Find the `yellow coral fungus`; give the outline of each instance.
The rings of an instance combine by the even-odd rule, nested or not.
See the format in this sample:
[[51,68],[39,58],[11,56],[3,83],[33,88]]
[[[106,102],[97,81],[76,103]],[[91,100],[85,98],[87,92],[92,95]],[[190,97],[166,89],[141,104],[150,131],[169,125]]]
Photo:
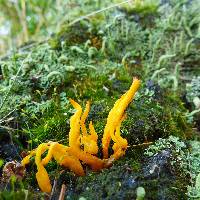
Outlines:
[[81,164],[79,160],[76,156],[76,155],[71,154],[66,147],[67,146],[62,145],[58,143],[54,146],[53,155],[54,159],[62,166],[63,166],[70,169],[71,170],[76,174],[80,176],[86,175],[85,174]]
[[139,80],[135,78],[129,90],[119,99],[118,99],[109,113],[106,126],[104,130],[103,139],[102,137],[103,154],[104,158],[108,158],[108,150],[111,138],[111,135],[113,135],[117,127],[120,123],[120,121],[122,118],[126,108],[127,108],[129,104],[132,100],[134,96],[134,95],[138,89],[140,84],[140,82]]
[[[85,175],[82,165],[80,161],[88,165],[95,171],[97,171],[107,167],[115,160],[118,159],[125,154],[128,144],[127,140],[121,137],[120,131],[120,127],[122,122],[125,118],[125,111],[129,104],[132,100],[134,96],[140,85],[140,81],[135,77],[131,86],[129,90],[123,95],[118,99],[109,113],[103,135],[102,142],[103,160],[95,156],[98,152],[98,146],[97,144],[98,136],[91,121],[89,124],[89,134],[85,124],[90,108],[90,104],[88,101],[85,109],[82,115],[82,109],[80,105],[76,102],[70,98],[71,105],[75,108],[76,112],[70,119],[69,146],[67,146],[54,142],[43,143],[39,145],[36,149],[30,152],[22,161],[23,166],[29,164],[31,156],[35,156],[35,161],[37,168],[36,178],[40,189],[44,192],[50,193],[52,188],[48,174],[45,168],[45,164],[46,165],[53,159],[60,165],[69,169],[73,171],[76,175],[81,176]],[[114,153],[108,158],[108,151],[111,139],[113,140],[114,144],[112,148]],[[48,150],[47,156],[42,159],[42,155]],[[80,147],[83,146],[83,149]]]
[[49,193],[51,192],[51,188],[52,188],[51,186],[49,177],[47,172],[42,163],[41,158],[42,154],[49,148],[49,145],[47,143],[43,143],[39,145],[37,149],[35,157],[35,161],[37,168],[38,172],[36,173],[36,177],[38,184],[42,191]]
[[31,157],[35,155],[35,150],[32,151],[28,153],[30,154],[28,155],[23,159],[21,163],[23,167],[24,166],[26,165],[29,164],[30,160]]
[[94,155],[98,153],[98,147],[97,142],[98,136],[93,126],[92,122],[90,122],[89,126],[90,134],[87,134],[87,130],[85,125],[85,121],[88,115],[90,108],[90,104],[91,103],[87,102],[85,110],[81,118],[81,123],[80,121],[82,131],[82,135],[80,139],[81,139],[81,143],[84,147],[84,151],[86,152]]

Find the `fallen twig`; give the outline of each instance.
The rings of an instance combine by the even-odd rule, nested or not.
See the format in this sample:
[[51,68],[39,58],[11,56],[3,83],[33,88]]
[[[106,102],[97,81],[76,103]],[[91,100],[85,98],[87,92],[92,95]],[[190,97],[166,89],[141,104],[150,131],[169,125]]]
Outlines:
[[51,200],[55,191],[55,189],[57,184],[57,180],[55,178],[54,180],[53,187],[50,195],[49,200]]
[[61,191],[59,196],[59,200],[64,200],[66,189],[66,185],[64,184],[62,184]]
[[135,145],[131,145],[130,147],[136,147],[141,146],[150,145],[154,142],[148,142],[144,143]]

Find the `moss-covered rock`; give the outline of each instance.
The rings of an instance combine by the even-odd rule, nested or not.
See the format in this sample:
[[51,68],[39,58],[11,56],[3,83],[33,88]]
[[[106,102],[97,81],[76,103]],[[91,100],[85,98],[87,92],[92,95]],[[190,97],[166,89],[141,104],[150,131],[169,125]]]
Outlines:
[[[137,158],[123,159],[120,161],[115,163],[110,169],[106,169],[99,173],[91,173],[88,169],[87,176],[74,179],[70,176],[65,176],[65,179],[61,178],[69,187],[66,192],[67,196],[66,199],[75,199],[84,198],[89,200],[92,199],[105,199],[109,200],[116,199],[136,199],[136,192],[138,187],[143,187],[145,190],[145,199],[187,199],[185,192],[187,183],[190,178],[182,168],[183,164],[187,165],[187,152],[186,145],[181,141],[176,138],[171,137],[171,138],[161,141],[149,148],[148,155],[152,152],[151,156],[142,156]],[[176,165],[175,160],[177,160],[180,165]],[[152,150],[157,147],[156,153]],[[57,187],[60,187],[59,183]]]
[[[101,149],[101,139],[108,114],[114,103],[129,87],[134,76],[140,77],[142,83],[141,88],[127,110],[127,117],[122,125],[121,132],[122,136],[128,140],[129,147],[124,158],[115,163],[112,168],[104,170],[100,173],[93,173],[85,166],[87,173],[86,177],[79,178],[67,171],[65,176],[59,178],[61,169],[53,162],[47,167],[52,183],[55,177],[59,180],[55,199],[59,195],[61,183],[66,182],[69,186],[66,196],[70,199],[84,198],[91,199],[131,199],[136,198],[136,188],[142,186],[145,190],[147,199],[165,199],[185,199],[186,187],[190,182],[188,176],[180,170],[186,170],[178,158],[185,159],[185,150],[182,155],[174,153],[175,146],[180,143],[175,144],[167,138],[172,135],[187,140],[194,137],[192,126],[194,126],[192,119],[188,124],[188,114],[182,96],[186,96],[190,104],[199,89],[195,81],[192,81],[192,93],[188,90],[186,95],[186,85],[190,80],[191,76],[198,75],[200,59],[199,55],[199,1],[174,1],[160,4],[144,4],[138,0],[139,9],[131,10],[137,14],[127,11],[132,8],[124,5],[123,11],[115,7],[109,9],[97,15],[93,13],[91,17],[71,23],[66,22],[64,26],[46,42],[35,44],[30,48],[18,51],[0,61],[0,122],[3,132],[0,137],[0,152],[3,159],[21,159],[14,155],[14,148],[27,151],[32,149],[42,142],[51,140],[66,144],[69,131],[69,120],[74,112],[68,98],[72,98],[78,102],[84,107],[87,100],[91,100],[91,110],[89,114],[88,121],[92,120],[99,137],[98,145]],[[37,187],[35,176],[35,169],[31,161],[26,178],[23,182],[26,188],[34,191]],[[84,5],[86,10],[78,12],[73,15],[77,17],[77,13],[82,14],[97,6],[97,1],[85,1]],[[152,155],[148,157],[144,156],[144,148],[155,142],[158,148],[152,148]],[[147,21],[141,20],[145,16],[156,12],[158,15],[153,16],[151,23],[149,21],[151,17],[146,17]],[[12,134],[12,141],[8,137],[10,129]],[[111,147],[109,153],[113,153]],[[160,137],[162,141],[157,142]],[[100,151],[98,156],[102,157]],[[197,175],[196,171],[191,173]],[[188,108],[192,108],[191,104]]]

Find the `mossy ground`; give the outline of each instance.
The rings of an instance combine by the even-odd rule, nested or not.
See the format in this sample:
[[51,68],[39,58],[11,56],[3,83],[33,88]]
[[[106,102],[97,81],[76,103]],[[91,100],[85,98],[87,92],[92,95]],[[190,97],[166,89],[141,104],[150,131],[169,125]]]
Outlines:
[[[139,77],[142,81],[142,85],[135,98],[127,110],[127,118],[122,125],[122,135],[127,139],[130,146],[124,158],[116,162],[112,168],[104,170],[100,173],[94,173],[86,167],[87,177],[78,178],[71,172],[65,172],[53,162],[47,168],[53,183],[55,176],[58,181],[58,187],[54,199],[59,193],[62,182],[67,183],[66,199],[78,199],[82,197],[89,199],[131,199],[136,198],[136,188],[141,185],[146,189],[146,199],[187,199],[187,186],[194,184],[195,176],[200,168],[197,165],[193,166],[194,155],[188,149],[175,153],[166,145],[161,149],[168,152],[169,158],[163,152],[156,157],[157,151],[149,158],[144,155],[144,151],[151,143],[160,144],[155,142],[160,138],[170,142],[169,136],[176,136],[187,144],[187,140],[199,140],[199,135],[194,133],[196,115],[187,117],[194,107],[185,97],[191,94],[186,89],[186,83],[190,82],[191,78],[199,74],[200,54],[199,38],[200,40],[199,13],[200,5],[198,1],[174,1],[148,2],[146,6],[137,9],[124,6],[111,9],[70,25],[66,22],[58,33],[53,36],[46,42],[37,45],[27,50],[17,50],[10,56],[0,61],[1,77],[0,81],[1,119],[1,145],[13,145],[13,151],[9,151],[4,148],[0,148],[1,158],[5,161],[16,159],[20,161],[20,152],[30,150],[36,147],[41,143],[49,140],[67,144],[69,129],[69,119],[74,112],[69,102],[69,98],[76,100],[84,107],[87,100],[91,101],[91,109],[88,119],[93,121],[96,131],[101,139],[108,114],[114,103],[129,87],[133,76]],[[38,189],[35,178],[35,167],[32,162],[27,171],[26,178],[12,192],[19,190],[24,194],[30,194]],[[161,173],[152,177],[146,172],[151,163],[158,165],[159,159],[164,162],[160,164]],[[92,3],[86,3],[84,13],[90,12],[96,1]],[[71,15],[76,17],[82,15],[80,8],[72,11]],[[11,198],[4,190],[0,195],[0,199]],[[34,199],[45,198],[39,191]],[[175,149],[180,143],[176,140],[173,144]],[[199,193],[190,189],[189,194],[194,194]],[[177,167],[173,167],[173,160],[177,163]],[[186,155],[189,155],[191,164],[187,160]],[[187,172],[180,170],[187,167]],[[98,6],[108,6],[103,3]],[[140,145],[143,143],[149,143],[149,145]],[[177,195],[184,192],[183,196]],[[17,159],[15,154],[19,155]]]

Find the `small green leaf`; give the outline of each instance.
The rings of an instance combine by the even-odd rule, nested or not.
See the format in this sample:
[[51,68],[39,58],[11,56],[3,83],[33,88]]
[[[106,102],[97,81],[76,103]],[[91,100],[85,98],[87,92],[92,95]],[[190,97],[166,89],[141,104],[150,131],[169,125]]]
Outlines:
[[0,160],[0,167],[2,167],[4,163],[4,162],[1,158]]

